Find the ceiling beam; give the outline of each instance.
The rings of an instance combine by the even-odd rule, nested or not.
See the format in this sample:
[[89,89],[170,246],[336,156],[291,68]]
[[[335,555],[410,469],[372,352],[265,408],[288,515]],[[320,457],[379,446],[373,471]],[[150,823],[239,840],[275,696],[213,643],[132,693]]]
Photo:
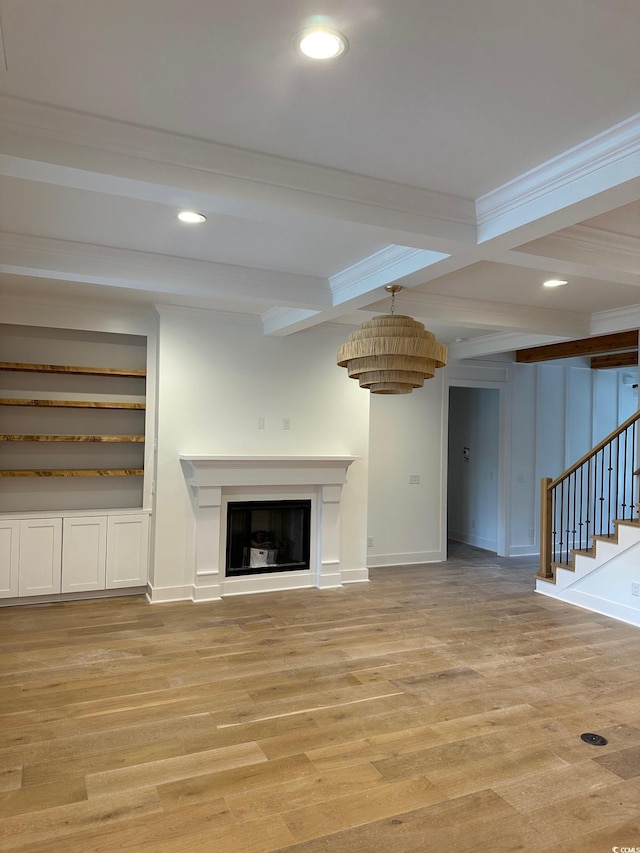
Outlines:
[[638,351],[630,351],[628,352],[592,357],[590,363],[591,369],[607,369],[625,367],[638,366]]
[[583,339],[518,350],[516,354],[516,363],[533,363],[558,359],[628,351],[638,349],[638,330],[605,335]]

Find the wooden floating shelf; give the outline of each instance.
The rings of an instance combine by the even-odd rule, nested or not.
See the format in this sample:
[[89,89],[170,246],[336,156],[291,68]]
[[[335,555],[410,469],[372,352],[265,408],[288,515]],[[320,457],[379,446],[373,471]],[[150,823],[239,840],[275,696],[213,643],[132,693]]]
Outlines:
[[25,441],[38,442],[83,442],[128,443],[145,443],[145,437],[137,435],[42,435],[20,434],[0,434],[0,441],[12,441],[21,442]]
[[59,400],[15,398],[0,398],[0,405],[11,406],[50,407],[73,408],[106,409],[145,410],[146,403],[135,403],[115,401],[96,401],[74,400]]
[[0,362],[0,370],[26,372],[54,373],[59,374],[110,376],[146,378],[146,370],[138,370],[114,368],[91,367],[27,363],[11,362]]
[[126,476],[142,476],[144,473],[143,469],[50,469],[46,470],[24,469],[15,469],[11,470],[0,470],[0,478],[47,477],[103,477]]

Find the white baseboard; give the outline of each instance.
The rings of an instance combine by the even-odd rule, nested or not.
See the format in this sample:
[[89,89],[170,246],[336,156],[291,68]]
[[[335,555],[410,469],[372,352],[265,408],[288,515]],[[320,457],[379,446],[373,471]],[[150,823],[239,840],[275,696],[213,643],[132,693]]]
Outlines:
[[640,627],[640,610],[600,598],[581,591],[568,588],[557,594],[553,594],[553,588],[550,584],[551,589],[547,590],[541,588],[536,591],[562,602],[571,604],[634,626]]
[[395,554],[369,555],[367,561],[369,567],[379,567],[396,566],[413,565],[425,563],[444,562],[447,556],[440,551],[431,551],[429,552],[422,552]]
[[270,592],[310,588],[315,587],[315,577],[310,571],[293,572],[266,574],[259,576],[225,578],[222,587],[222,593],[224,597],[239,595],[259,594],[263,592]]
[[468,532],[452,531],[448,531],[448,538],[458,542],[482,549],[494,552],[497,552],[497,541],[488,539]]
[[151,604],[160,603],[166,603],[180,601],[193,601],[193,586],[189,585],[169,587],[155,587],[148,583],[146,595],[147,599]]
[[539,549],[532,545],[524,545],[522,546],[513,546],[508,549],[507,557],[511,557],[526,556],[526,557],[533,556],[539,556]]
[[343,569],[341,574],[343,584],[359,583],[369,583],[369,573],[366,567],[361,568],[357,568],[345,570]]

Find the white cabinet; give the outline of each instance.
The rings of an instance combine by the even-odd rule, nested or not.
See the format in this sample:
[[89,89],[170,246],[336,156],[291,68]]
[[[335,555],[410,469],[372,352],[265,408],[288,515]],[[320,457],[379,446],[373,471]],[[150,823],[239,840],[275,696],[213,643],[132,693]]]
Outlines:
[[18,595],[20,522],[16,520],[0,520],[0,598],[16,597]]
[[130,515],[118,517],[114,516],[108,518],[107,534],[106,588],[111,589],[116,588],[135,587],[146,583],[148,570],[148,543],[149,531],[147,515]]
[[41,518],[20,520],[19,572],[19,596],[33,596],[60,593],[61,589],[61,564],[62,518]]
[[91,517],[65,518],[63,525],[62,576],[62,592],[78,592],[105,588],[106,544],[107,518],[103,516]]
[[111,515],[87,515],[45,516],[37,518],[0,518],[0,599],[127,588],[144,586],[147,582],[148,558],[149,517],[146,513],[120,513]]

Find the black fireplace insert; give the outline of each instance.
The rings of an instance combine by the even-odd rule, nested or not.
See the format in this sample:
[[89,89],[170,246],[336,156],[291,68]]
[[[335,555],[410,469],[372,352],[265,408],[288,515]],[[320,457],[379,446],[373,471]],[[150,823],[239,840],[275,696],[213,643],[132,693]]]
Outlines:
[[227,509],[226,577],[228,577],[310,569],[310,538],[311,500],[258,501],[228,502]]

